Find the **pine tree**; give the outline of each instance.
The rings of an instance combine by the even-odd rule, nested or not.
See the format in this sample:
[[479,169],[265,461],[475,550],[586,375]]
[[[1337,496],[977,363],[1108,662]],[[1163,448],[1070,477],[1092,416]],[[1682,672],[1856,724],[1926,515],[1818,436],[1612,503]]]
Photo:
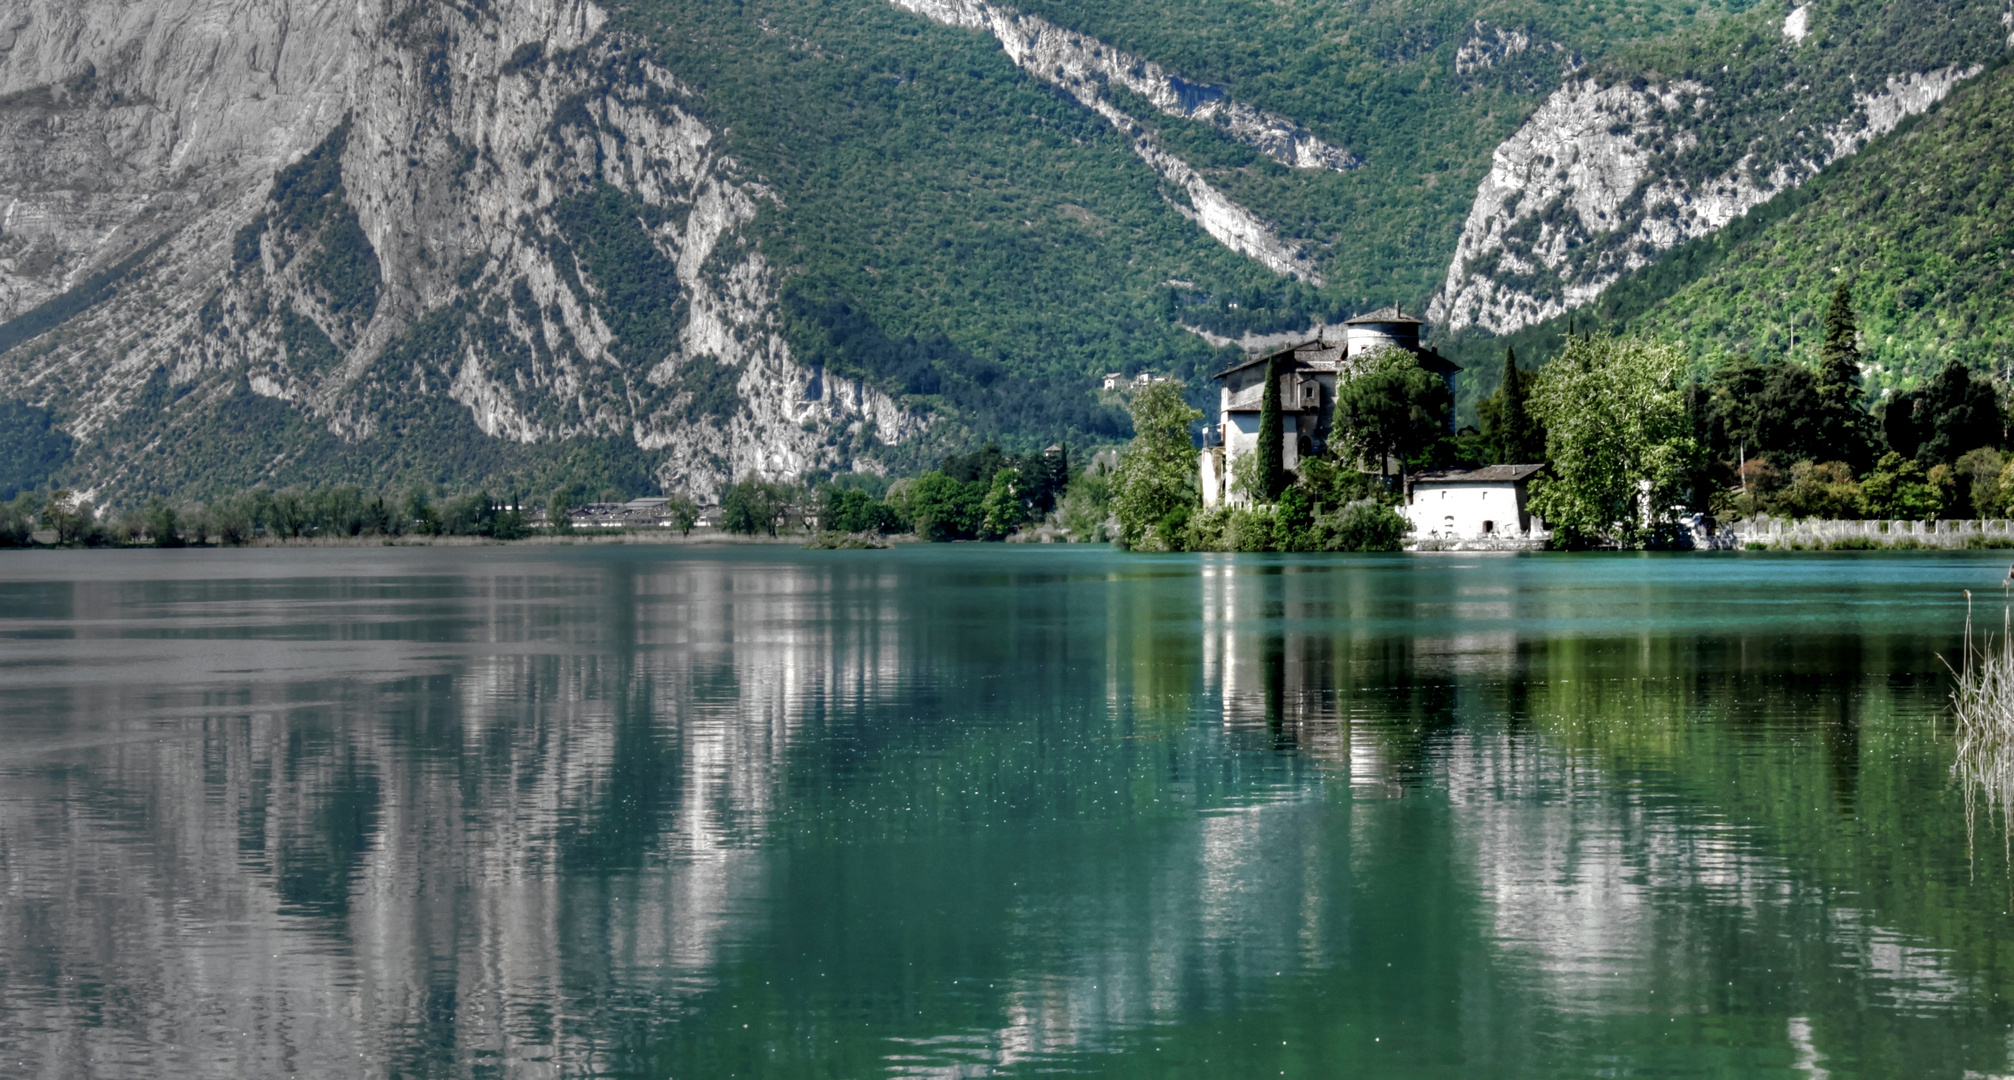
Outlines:
[[1857,321],[1852,308],[1850,286],[1842,280],[1836,288],[1824,319],[1825,332],[1817,381],[1818,414],[1815,433],[1820,442],[1857,466],[1864,467],[1871,455],[1872,445],[1870,420],[1862,405],[1863,394],[1859,360]]
[[1270,503],[1276,501],[1287,486],[1284,458],[1284,438],[1280,384],[1282,375],[1279,357],[1275,356],[1267,361],[1260,421],[1255,452],[1259,454],[1260,486],[1264,501]]

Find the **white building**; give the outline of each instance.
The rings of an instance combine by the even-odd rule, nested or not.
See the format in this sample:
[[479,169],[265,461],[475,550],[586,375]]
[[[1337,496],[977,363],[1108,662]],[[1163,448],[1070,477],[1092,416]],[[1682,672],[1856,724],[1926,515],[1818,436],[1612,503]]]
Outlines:
[[1401,513],[1412,525],[1413,540],[1452,540],[1525,539],[1544,531],[1543,522],[1533,517],[1527,507],[1527,483],[1544,466],[1535,464],[1493,465],[1473,470],[1435,470],[1412,476]]

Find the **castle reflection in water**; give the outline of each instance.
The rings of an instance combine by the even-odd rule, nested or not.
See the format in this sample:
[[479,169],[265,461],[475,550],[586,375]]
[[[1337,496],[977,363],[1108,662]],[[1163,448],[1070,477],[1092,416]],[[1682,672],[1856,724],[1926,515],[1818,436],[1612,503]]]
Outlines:
[[[1858,798],[1858,709],[1916,707],[1909,701],[1799,696],[1798,661],[1764,639],[1556,632],[1562,601],[1479,566],[1429,577],[1390,562],[1029,560],[907,569],[889,560],[742,556],[717,560],[525,557],[297,575],[298,566],[92,581],[53,579],[15,586],[0,767],[0,1052],[33,1075],[466,1075],[488,1064],[517,1077],[632,1070],[754,1001],[748,971],[800,957],[796,1052],[815,1059],[818,1010],[864,1009],[885,1072],[949,1076],[1117,1050],[1140,1029],[1267,1001],[1280,977],[1363,962],[1367,905],[1413,905],[1450,946],[1415,962],[1453,990],[1433,1018],[1478,1055],[1540,1056],[1527,1017],[1611,1012],[1648,984],[1702,993],[1725,975],[1699,948],[1720,923],[1774,910],[1896,1001],[1932,1007],[1980,989],[1930,934],[1930,916],[1866,902],[1816,911],[1783,900],[1821,885],[1741,822],[1663,814],[1616,777],[1718,765],[1732,733],[1693,721],[1708,711],[1809,715],[1809,746],[1781,752],[1832,800]],[[953,986],[976,970],[990,979],[962,1020],[899,1021],[932,977]]]

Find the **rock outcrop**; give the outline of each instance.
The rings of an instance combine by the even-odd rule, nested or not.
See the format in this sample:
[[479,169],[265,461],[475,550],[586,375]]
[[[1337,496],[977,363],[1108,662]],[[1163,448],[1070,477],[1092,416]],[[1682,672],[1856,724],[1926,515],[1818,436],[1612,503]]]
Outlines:
[[1600,84],[1589,78],[1574,78],[1547,99],[1513,137],[1498,147],[1467,218],[1444,283],[1430,304],[1429,319],[1452,332],[1475,326],[1501,335],[1564,313],[1594,300],[1619,277],[1649,264],[1679,243],[1712,233],[1757,206],[1941,100],[1956,83],[1980,70],[1970,65],[1888,77],[1878,90],[1854,94],[1844,118],[1825,126],[1805,143],[1812,151],[1789,160],[1762,160],[1749,151],[1723,171],[1689,179],[1680,159],[1704,140],[1728,140],[1732,135],[1696,120],[1717,105],[1714,89],[1690,79],[1653,85]]
[[[285,403],[301,423],[354,447],[395,446],[417,414],[451,404],[488,438],[531,447],[584,437],[618,441],[645,455],[662,486],[706,497],[743,474],[793,478],[813,470],[876,469],[875,448],[918,436],[928,421],[874,389],[795,363],[779,329],[775,274],[747,232],[769,189],[744,175],[717,135],[689,112],[686,87],[605,26],[603,12],[582,0],[520,0],[474,8],[443,3],[161,0],[141,8],[104,0],[68,6],[34,0],[0,34],[0,187],[0,328],[0,395],[59,404],[98,490],[164,486],[155,457],[187,430],[226,427],[256,399]],[[66,304],[82,311],[37,337],[39,315]],[[253,475],[283,473],[285,445],[248,448],[277,457]]]

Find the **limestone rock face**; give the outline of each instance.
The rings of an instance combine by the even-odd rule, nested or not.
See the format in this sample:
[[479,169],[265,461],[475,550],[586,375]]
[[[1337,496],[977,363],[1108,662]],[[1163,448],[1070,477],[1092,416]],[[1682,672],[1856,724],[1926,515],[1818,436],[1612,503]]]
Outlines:
[[[745,232],[771,191],[749,177],[685,104],[689,90],[604,26],[605,14],[583,0],[510,0],[474,7],[427,0],[185,0],[29,2],[0,21],[0,320],[29,315],[1,334],[0,395],[59,403],[101,493],[167,485],[156,457],[194,431],[230,430],[234,414],[285,420],[364,459],[456,411],[488,438],[533,447],[586,436],[632,445],[667,489],[706,497],[743,475],[795,478],[811,470],[876,469],[874,450],[922,434],[928,421],[876,390],[796,363],[780,333],[775,274]],[[36,305],[89,302],[54,333],[37,334]],[[244,465],[244,482],[283,471],[278,460]]]
[[1574,78],[1550,96],[1514,136],[1498,147],[1470,210],[1444,283],[1430,304],[1430,321],[1454,332],[1473,325],[1501,335],[1564,313],[1594,300],[1623,274],[1643,267],[1679,243],[1712,233],[1757,206],[1941,100],[1957,82],[1978,72],[1978,66],[1953,67],[1889,77],[1875,90],[1854,95],[1848,115],[1818,132],[1810,153],[1791,160],[1765,161],[1746,153],[1724,171],[1689,180],[1674,163],[1704,139],[1727,140],[1729,134],[1686,122],[1709,111],[1715,91],[1689,79],[1639,86]]

